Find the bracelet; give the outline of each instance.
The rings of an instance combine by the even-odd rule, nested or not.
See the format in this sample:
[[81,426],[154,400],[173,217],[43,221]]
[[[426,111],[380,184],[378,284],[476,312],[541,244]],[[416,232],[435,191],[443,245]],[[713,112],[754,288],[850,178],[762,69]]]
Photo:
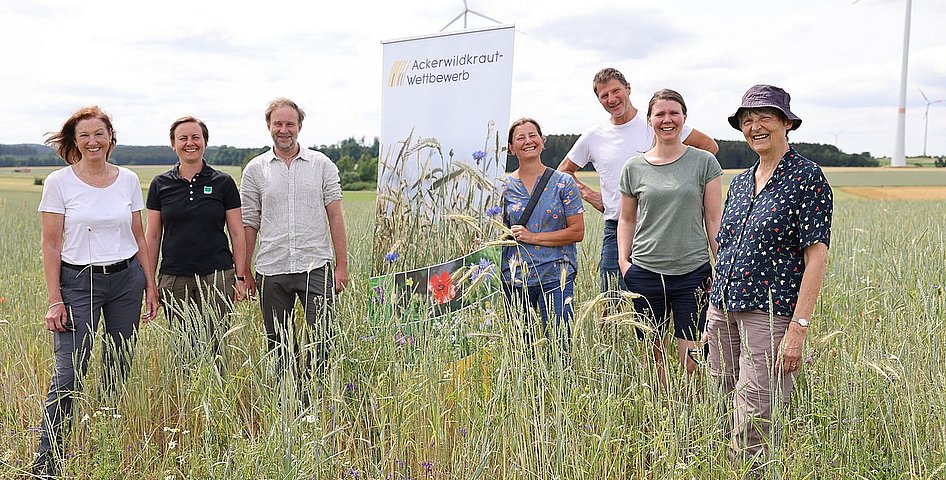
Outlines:
[[241,282],[245,282],[245,276],[235,276],[236,281]]
[[47,311],[50,309],[59,305],[64,305],[64,303],[65,302],[62,301],[58,302],[51,304],[47,307]]

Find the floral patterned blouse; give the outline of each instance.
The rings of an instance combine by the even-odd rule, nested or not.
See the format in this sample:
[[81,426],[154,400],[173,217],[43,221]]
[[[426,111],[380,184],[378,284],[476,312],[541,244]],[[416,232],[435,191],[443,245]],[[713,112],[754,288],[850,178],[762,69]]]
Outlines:
[[[519,245],[503,247],[501,265],[503,282],[532,286],[547,284],[560,284],[564,274],[569,275],[577,271],[577,247],[575,243],[559,247],[550,247],[521,243]],[[566,217],[584,213],[580,192],[575,181],[570,175],[554,170],[526,226],[531,232],[547,232],[561,230],[566,227]],[[530,195],[521,180],[510,175],[503,180],[504,184],[503,200],[506,214],[511,222],[515,223],[529,202]]]
[[833,206],[832,190],[818,165],[789,149],[777,166],[771,177],[758,195],[754,195],[757,164],[732,179],[723,211],[721,227],[717,239],[719,243],[718,260],[710,300],[714,306],[732,311],[760,310],[778,315],[789,316],[793,315],[805,267],[803,249],[819,242],[829,246]]

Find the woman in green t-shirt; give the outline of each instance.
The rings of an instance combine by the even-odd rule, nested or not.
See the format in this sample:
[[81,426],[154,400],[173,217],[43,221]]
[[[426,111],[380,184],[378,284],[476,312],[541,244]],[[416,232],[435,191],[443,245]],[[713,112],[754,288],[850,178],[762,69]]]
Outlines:
[[629,290],[641,296],[633,300],[635,311],[649,319],[655,330],[653,352],[661,385],[666,386],[667,381],[664,361],[663,332],[672,319],[679,357],[687,372],[692,374],[697,362],[688,353],[693,351],[705,328],[708,291],[712,275],[710,255],[715,259],[717,247],[715,239],[719,229],[721,213],[721,166],[711,153],[682,144],[680,137],[686,117],[686,106],[681,94],[665,88],[655,93],[648,105],[647,120],[655,136],[654,147],[628,160],[623,169],[620,185],[622,200],[618,229],[619,266]]

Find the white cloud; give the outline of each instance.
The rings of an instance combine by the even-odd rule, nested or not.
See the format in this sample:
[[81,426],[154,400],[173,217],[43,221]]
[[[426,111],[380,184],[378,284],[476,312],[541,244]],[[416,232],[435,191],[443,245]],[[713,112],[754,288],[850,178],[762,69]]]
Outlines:
[[[191,113],[208,121],[213,145],[261,146],[270,142],[261,115],[266,102],[276,96],[291,96],[310,112],[300,138],[307,144],[332,143],[347,137],[375,137],[379,131],[381,41],[437,32],[462,10],[462,1],[423,0],[318,2],[291,0],[278,3],[170,0],[156,3],[106,1],[86,5],[57,0],[36,0],[0,5],[0,36],[6,67],[0,73],[0,143],[40,142],[44,133],[55,129],[72,111],[86,104],[99,104],[114,116],[122,144],[165,144],[167,127],[176,117]],[[690,124],[717,138],[740,139],[725,121],[746,89],[756,83],[775,83],[793,94],[793,109],[806,121],[793,140],[840,144],[845,151],[889,155],[892,151],[900,72],[904,2],[899,0],[800,0],[787,3],[742,0],[639,5],[617,0],[578,2],[562,0],[512,2],[468,0],[469,8],[517,27],[512,116],[529,115],[541,120],[547,133],[577,133],[607,117],[591,93],[590,80],[599,68],[611,65],[624,71],[632,85],[635,105],[644,107],[652,91],[666,87],[677,89],[687,98]],[[946,2],[916,1],[913,12],[907,122],[907,155],[920,154],[923,140],[923,91],[932,99],[946,98],[946,39],[937,20],[946,17]],[[946,106],[931,107],[928,152],[946,155]],[[470,15],[470,27],[489,26],[488,21]]]

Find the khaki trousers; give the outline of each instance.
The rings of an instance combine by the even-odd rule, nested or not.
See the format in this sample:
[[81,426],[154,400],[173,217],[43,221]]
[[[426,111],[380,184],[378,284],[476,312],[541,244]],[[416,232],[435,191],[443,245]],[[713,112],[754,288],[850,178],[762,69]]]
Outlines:
[[795,379],[792,374],[782,374],[776,370],[777,351],[791,321],[790,317],[770,314],[759,310],[746,312],[724,312],[710,304],[707,314],[707,334],[711,372],[727,399],[732,395],[732,447],[733,461],[751,460],[761,463],[767,460],[766,455],[779,444],[781,417],[788,404]]
[[158,284],[159,294],[172,328],[180,328],[182,342],[180,347],[185,358],[198,356],[209,348],[214,355],[222,356],[221,337],[229,330],[235,287],[234,269],[230,268],[205,275],[178,276],[163,274],[158,275]]

